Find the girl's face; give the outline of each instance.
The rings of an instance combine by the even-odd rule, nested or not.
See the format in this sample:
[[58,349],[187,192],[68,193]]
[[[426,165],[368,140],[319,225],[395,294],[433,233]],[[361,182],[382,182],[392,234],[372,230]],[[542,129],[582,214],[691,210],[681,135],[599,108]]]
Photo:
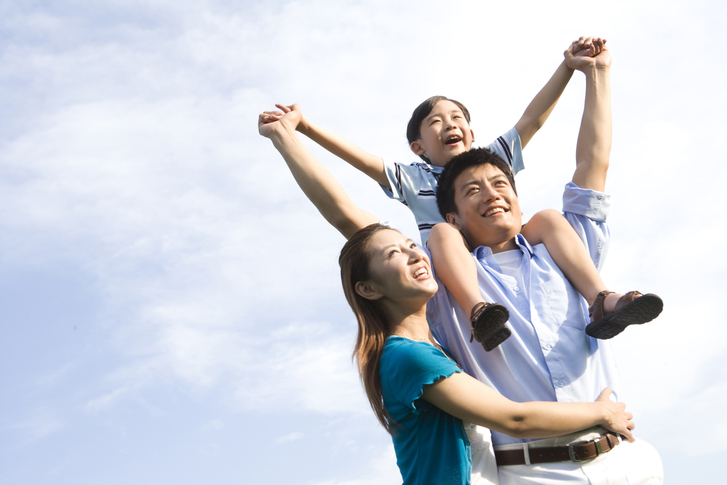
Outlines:
[[436,103],[429,115],[421,122],[419,139],[411,143],[410,147],[413,152],[418,155],[424,154],[433,166],[444,166],[455,156],[464,152],[469,151],[474,140],[474,135],[461,109],[454,103],[448,100],[443,100]]
[[371,255],[369,262],[370,280],[364,283],[374,292],[366,297],[374,300],[383,297],[395,301],[419,299],[424,303],[436,293],[438,286],[431,272],[431,264],[428,255],[412,241],[397,231],[385,229],[379,231],[371,238],[368,249]]

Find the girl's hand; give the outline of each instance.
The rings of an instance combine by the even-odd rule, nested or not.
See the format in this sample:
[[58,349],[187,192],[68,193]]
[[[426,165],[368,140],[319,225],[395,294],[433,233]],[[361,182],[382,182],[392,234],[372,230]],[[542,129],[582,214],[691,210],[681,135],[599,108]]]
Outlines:
[[259,133],[263,136],[270,138],[279,130],[289,130],[294,131],[302,119],[302,112],[297,104],[287,106],[280,104],[275,105],[281,111],[265,111],[259,115],[258,126]]
[[618,403],[610,400],[611,390],[606,387],[595,402],[603,404],[604,410],[604,418],[601,424],[603,427],[620,435],[632,443],[636,440],[631,431],[636,427],[632,420],[633,414],[625,411],[626,403]]
[[574,57],[595,57],[602,51],[605,49],[606,40],[599,37],[581,37],[577,40],[573,41],[569,48]]

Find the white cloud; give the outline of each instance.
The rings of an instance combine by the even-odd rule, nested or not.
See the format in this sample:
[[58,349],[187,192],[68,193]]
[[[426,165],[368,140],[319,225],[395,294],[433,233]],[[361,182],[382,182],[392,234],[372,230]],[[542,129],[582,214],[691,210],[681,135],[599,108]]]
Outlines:
[[66,425],[64,421],[59,417],[54,409],[45,406],[33,410],[32,415],[21,421],[10,425],[9,428],[18,431],[22,437],[21,441],[26,445],[43,439],[64,429]]
[[304,437],[304,434],[300,432],[294,432],[289,434],[288,434],[279,438],[275,440],[275,442],[281,444],[290,442],[298,440]]

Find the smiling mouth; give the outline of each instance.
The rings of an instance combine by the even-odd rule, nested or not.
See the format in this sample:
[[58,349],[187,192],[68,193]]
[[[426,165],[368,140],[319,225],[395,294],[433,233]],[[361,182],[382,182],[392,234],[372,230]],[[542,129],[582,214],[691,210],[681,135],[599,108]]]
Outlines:
[[414,278],[417,279],[423,276],[428,276],[429,274],[429,272],[427,268],[423,267],[419,269],[413,274]]
[[451,135],[445,140],[445,144],[448,145],[453,145],[458,143],[462,141],[462,137],[458,135]]
[[504,208],[500,207],[496,207],[489,210],[484,213],[484,217],[488,217],[498,213],[505,213],[506,211]]

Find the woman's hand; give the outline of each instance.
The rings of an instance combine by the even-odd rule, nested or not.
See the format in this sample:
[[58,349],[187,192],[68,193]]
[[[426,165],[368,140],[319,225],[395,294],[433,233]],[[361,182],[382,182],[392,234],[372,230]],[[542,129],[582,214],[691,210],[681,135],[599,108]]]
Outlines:
[[265,111],[259,115],[258,124],[259,134],[270,139],[277,131],[282,130],[295,131],[302,118],[302,112],[297,104],[288,106],[280,104],[274,105],[281,111]]
[[615,402],[610,399],[611,391],[609,388],[605,388],[599,396],[595,403],[601,403],[603,406],[604,417],[601,423],[601,426],[622,436],[632,443],[636,440],[631,431],[635,428],[632,413],[625,411],[626,404]]

